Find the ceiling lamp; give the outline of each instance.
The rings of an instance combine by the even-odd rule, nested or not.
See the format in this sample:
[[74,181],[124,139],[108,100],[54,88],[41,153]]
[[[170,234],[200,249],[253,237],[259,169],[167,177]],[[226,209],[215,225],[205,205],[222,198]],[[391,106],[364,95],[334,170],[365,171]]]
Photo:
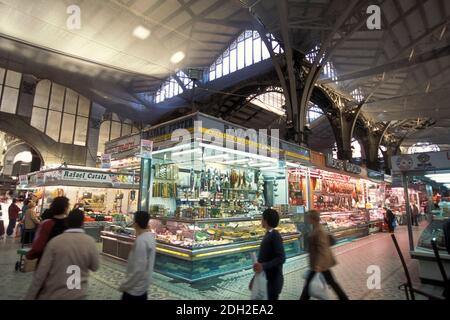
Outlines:
[[171,56],[170,60],[173,64],[177,64],[182,61],[185,57],[185,53],[182,51],[178,51]]
[[142,40],[144,40],[148,38],[150,36],[151,32],[150,30],[145,27],[141,25],[138,25],[133,31],[133,36]]

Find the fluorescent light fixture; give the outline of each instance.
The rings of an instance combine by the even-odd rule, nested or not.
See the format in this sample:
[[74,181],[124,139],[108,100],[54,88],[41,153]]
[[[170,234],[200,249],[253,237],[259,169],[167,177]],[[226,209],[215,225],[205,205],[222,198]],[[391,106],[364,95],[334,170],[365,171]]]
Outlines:
[[151,32],[149,29],[141,25],[140,25],[136,27],[135,28],[133,31],[133,36],[142,40],[144,40],[148,38],[150,36]]
[[283,169],[278,167],[279,166],[270,166],[268,167],[262,167],[259,169],[263,171],[269,170],[273,171],[274,170],[278,170],[281,169],[279,170]]
[[272,165],[272,163],[264,162],[260,163],[249,163],[249,166],[256,167],[264,167]]
[[301,165],[291,162],[287,162],[286,160],[286,164],[289,168],[290,167],[300,168],[301,166]]
[[450,183],[450,173],[443,173],[439,174],[429,174],[424,176],[428,178],[432,180],[433,180],[438,183]]
[[178,51],[171,56],[170,60],[173,64],[177,64],[182,61],[185,57],[185,53],[182,51]]
[[197,148],[194,149],[184,150],[183,151],[175,152],[172,153],[172,156],[177,156],[186,154],[195,153],[201,153],[202,151],[201,149]]
[[222,162],[225,164],[231,164],[244,163],[249,161],[249,159],[238,159],[236,160],[230,160]]
[[229,157],[229,155],[227,154],[217,154],[219,155],[215,155],[205,156],[204,155],[203,160],[207,160],[220,159],[228,159]]
[[273,163],[279,162],[278,161],[278,159],[260,155],[258,154],[250,153],[238,150],[221,147],[216,145],[212,144],[199,143],[199,146],[202,147],[215,150],[221,151],[225,153],[233,154],[251,158],[266,161]]
[[164,153],[177,150],[185,149],[189,149],[191,148],[191,144],[186,144],[182,145],[178,145],[170,148],[164,149],[159,150],[155,151],[152,152],[153,155]]

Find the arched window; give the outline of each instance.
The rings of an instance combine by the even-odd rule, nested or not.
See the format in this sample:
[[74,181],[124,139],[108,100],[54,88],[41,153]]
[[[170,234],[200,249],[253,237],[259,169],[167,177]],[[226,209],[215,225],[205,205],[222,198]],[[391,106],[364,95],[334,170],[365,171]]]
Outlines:
[[[257,31],[251,30],[246,30],[238,36],[238,37],[217,59],[209,68],[208,80],[211,81],[217,79],[241,69],[270,58],[270,54],[264,42]],[[272,34],[267,34],[274,53],[278,54],[283,52],[283,50]]]
[[309,107],[307,113],[307,123],[311,124],[313,122],[322,116],[323,116],[323,112],[321,108],[320,108],[315,104],[311,102],[308,103]]
[[48,136],[57,142],[84,146],[86,145],[89,115],[90,115],[91,101],[85,97],[68,88],[62,86],[47,80],[42,80],[37,83],[34,97],[31,121],[31,125],[42,132],[46,133]]
[[282,108],[285,104],[285,97],[283,93],[275,91],[271,92],[267,92],[250,98],[251,103],[261,108],[272,112],[281,116],[285,114],[285,110]]
[[0,111],[13,114],[16,114],[18,102],[20,84],[22,78],[22,74],[17,72],[0,68]]
[[[321,73],[329,78],[334,81],[337,82],[338,78],[336,68],[335,70],[334,64],[330,61],[328,61],[323,67],[321,71]],[[320,46],[316,46],[304,57],[311,63],[313,63],[320,50]],[[323,57],[319,60],[319,64],[323,61]]]
[[429,152],[436,152],[440,151],[440,147],[438,145],[427,142],[419,142],[412,145],[412,146],[408,148],[408,154],[420,153]]

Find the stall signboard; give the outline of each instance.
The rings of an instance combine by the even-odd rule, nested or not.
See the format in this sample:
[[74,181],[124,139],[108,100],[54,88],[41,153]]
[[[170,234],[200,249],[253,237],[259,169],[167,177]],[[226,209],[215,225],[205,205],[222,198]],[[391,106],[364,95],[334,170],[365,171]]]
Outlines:
[[19,185],[27,185],[28,183],[28,176],[26,175],[20,175],[19,178]]
[[313,151],[311,151],[311,163],[319,167],[325,167],[326,163],[325,159],[325,155],[321,153]]
[[111,167],[111,154],[107,153],[109,154],[103,154],[101,157],[101,168],[106,169],[110,169]]
[[331,154],[327,154],[326,159],[326,166],[339,170],[343,171],[344,169],[344,161],[335,159],[333,157]]
[[369,179],[380,181],[384,181],[384,174],[380,172],[368,169],[367,170],[367,175]]
[[90,183],[98,183],[115,186],[126,186],[139,185],[139,175],[115,173],[96,171],[82,171],[67,169],[58,169],[56,170],[52,170],[34,173],[29,175],[28,180],[28,185],[31,186],[54,185],[61,183],[64,185],[68,182],[86,183],[87,186]]
[[29,175],[28,178],[28,185],[31,186],[36,186],[41,185],[45,183],[45,177],[44,172],[36,172],[34,173]]
[[112,159],[119,159],[128,157],[133,156],[139,152],[141,137],[140,139],[140,134],[133,134],[135,135],[125,137],[108,142],[105,145],[105,154],[110,154]]
[[392,167],[392,171],[401,172],[411,172],[439,170],[445,170],[450,169],[450,151],[444,151],[440,152],[436,152],[422,153],[417,154],[393,156],[391,160]]
[[141,147],[140,154],[142,158],[146,158],[147,159],[151,158],[152,154],[153,145],[153,141],[144,139],[142,139],[141,142]]
[[47,183],[51,182],[63,180],[62,179],[63,174],[61,170],[53,170],[55,171],[50,171],[44,172],[45,182]]
[[357,174],[361,174],[362,171],[360,166],[354,164],[348,161],[345,161],[344,164],[344,170],[347,172]]
[[333,158],[332,154],[327,154],[326,159],[326,166],[342,171],[344,171],[355,174],[359,174],[358,175],[362,173],[362,169],[361,167],[350,162],[336,159]]
[[[192,129],[194,126],[194,116],[188,116],[190,117],[185,117],[177,121],[169,122],[165,124],[158,125],[147,130],[142,133],[142,139],[151,140],[157,142],[166,140],[170,140],[172,134],[175,130],[180,129]],[[159,138],[157,139],[151,139],[152,138]]]

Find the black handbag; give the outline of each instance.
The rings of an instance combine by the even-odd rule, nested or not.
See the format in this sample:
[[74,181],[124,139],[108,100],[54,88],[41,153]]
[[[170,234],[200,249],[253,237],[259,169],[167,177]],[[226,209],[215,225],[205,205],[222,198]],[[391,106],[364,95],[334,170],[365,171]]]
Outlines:
[[335,237],[333,235],[329,234],[328,235],[330,246],[334,246],[337,242]]

